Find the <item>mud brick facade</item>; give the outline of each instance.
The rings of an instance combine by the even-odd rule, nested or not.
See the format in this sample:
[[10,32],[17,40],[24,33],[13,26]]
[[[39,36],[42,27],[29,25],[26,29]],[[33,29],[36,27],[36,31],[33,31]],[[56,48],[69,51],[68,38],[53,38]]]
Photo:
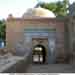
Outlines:
[[[6,38],[7,44],[6,42],[7,48],[11,50],[11,48],[18,49],[18,48],[22,50],[22,49],[25,50],[32,50],[33,46],[32,41],[32,39],[39,38],[43,39],[44,38],[48,39],[48,41],[43,42],[45,47],[46,47],[47,53],[48,57],[50,56],[50,52],[49,54],[48,51],[50,51],[52,49],[53,49],[53,53],[51,57],[52,58],[49,58],[48,59],[47,62],[51,63],[53,62],[48,61],[49,59],[53,61],[57,59],[58,59],[62,59],[60,60],[64,62],[65,58],[65,42],[63,41],[65,41],[64,37],[65,39],[64,32],[65,34],[64,29],[64,21],[56,18],[38,18],[30,19],[16,18],[10,17],[12,18],[8,18],[6,22],[7,26],[6,31]],[[53,39],[54,43],[52,46],[50,46],[50,43]],[[27,33],[30,33],[30,36],[28,37],[27,38]],[[35,32],[35,34],[31,34],[33,33]],[[58,63],[59,60],[57,60]],[[33,30],[30,30],[31,29]],[[28,38],[30,39],[27,39]],[[37,41],[38,43],[38,40]],[[35,43],[34,44],[35,46]]]

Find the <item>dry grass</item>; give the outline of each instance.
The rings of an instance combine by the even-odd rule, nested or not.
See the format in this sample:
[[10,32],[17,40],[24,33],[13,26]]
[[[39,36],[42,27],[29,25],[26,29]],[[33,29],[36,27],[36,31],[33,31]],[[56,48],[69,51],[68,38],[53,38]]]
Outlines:
[[16,50],[14,48],[10,49],[4,48],[0,48],[0,55],[4,55],[8,53],[12,53],[10,54],[15,55],[16,54]]

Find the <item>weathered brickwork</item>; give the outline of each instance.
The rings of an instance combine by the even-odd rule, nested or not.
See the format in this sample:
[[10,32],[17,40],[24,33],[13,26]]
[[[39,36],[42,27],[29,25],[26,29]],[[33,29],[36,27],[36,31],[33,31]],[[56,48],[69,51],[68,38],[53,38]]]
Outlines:
[[[6,36],[7,44],[7,48],[13,48],[14,47],[15,48],[18,43],[21,42],[22,44],[21,43],[22,47],[26,48],[25,49],[30,47],[31,49],[32,43],[31,44],[27,42],[23,39],[27,38],[23,36],[25,36],[24,33],[25,35],[24,29],[31,28],[35,29],[38,28],[36,29],[42,28],[47,29],[51,28],[49,29],[53,28],[56,29],[55,34],[57,35],[54,37],[56,41],[55,40],[56,44],[55,46],[56,52],[56,54],[57,58],[61,56],[58,56],[62,54],[63,59],[64,57],[65,52],[64,54],[65,50],[64,52],[64,21],[63,20],[61,21],[56,19],[58,18],[51,19],[53,18],[41,18],[35,19],[37,18],[33,19],[29,19],[15,18],[9,18],[8,20],[7,18],[6,25],[7,23]],[[51,38],[51,34],[49,32],[49,34]],[[48,36],[47,38],[49,38]]]

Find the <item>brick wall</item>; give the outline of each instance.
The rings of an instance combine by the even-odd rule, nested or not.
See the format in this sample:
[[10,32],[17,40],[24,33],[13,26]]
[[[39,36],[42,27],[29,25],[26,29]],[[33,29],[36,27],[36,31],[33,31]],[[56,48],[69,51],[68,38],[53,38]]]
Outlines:
[[12,19],[7,19],[6,24],[7,24],[6,31],[6,36],[7,44],[7,48],[11,48],[15,47],[15,46],[19,41],[23,41],[25,37],[24,36],[24,29],[27,28],[56,28],[56,47],[57,53],[56,51],[57,57],[60,57],[58,56],[62,54],[62,58],[64,55],[64,22],[56,19],[55,17],[55,19],[47,18],[32,19],[28,19],[14,18],[10,18]]

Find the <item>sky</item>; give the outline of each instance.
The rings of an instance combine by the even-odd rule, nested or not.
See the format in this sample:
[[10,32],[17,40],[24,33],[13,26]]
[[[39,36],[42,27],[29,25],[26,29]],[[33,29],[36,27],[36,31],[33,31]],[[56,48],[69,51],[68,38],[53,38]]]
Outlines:
[[[33,8],[38,2],[39,1],[50,2],[61,1],[63,0],[0,0],[0,19],[6,19],[7,18],[9,14],[11,14],[15,17],[21,17],[22,16],[24,12],[27,12],[25,11],[29,8]],[[72,1],[75,1],[75,0],[70,0],[69,0],[71,4],[72,3],[74,2]]]

